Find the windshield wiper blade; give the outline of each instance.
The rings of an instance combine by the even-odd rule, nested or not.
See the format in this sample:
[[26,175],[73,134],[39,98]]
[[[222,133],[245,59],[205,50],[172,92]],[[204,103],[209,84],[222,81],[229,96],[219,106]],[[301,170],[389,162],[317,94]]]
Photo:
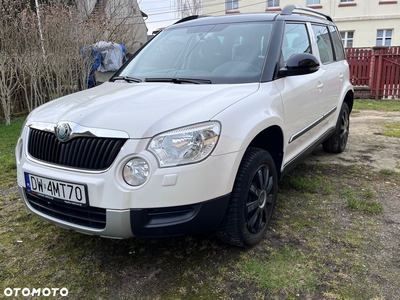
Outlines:
[[205,79],[201,79],[183,78],[145,78],[145,82],[171,82],[177,84],[185,83],[200,84],[212,84],[211,80]]
[[134,82],[138,83],[143,81],[141,79],[127,76],[117,76],[112,78],[111,77],[110,81],[113,82],[117,80],[126,80],[124,81],[131,83],[129,82]]

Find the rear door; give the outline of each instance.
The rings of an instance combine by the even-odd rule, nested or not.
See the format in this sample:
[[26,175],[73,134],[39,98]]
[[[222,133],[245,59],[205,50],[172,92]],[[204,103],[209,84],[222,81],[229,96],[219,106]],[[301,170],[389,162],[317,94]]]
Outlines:
[[320,68],[323,74],[319,82],[322,87],[324,99],[321,105],[324,109],[327,115],[325,123],[325,126],[321,129],[326,130],[330,127],[336,124],[337,117],[341,107],[342,96],[345,84],[346,72],[348,73],[348,65],[345,56],[341,40],[334,26],[322,24],[311,24],[312,29],[318,50],[314,52],[319,53],[320,63]]

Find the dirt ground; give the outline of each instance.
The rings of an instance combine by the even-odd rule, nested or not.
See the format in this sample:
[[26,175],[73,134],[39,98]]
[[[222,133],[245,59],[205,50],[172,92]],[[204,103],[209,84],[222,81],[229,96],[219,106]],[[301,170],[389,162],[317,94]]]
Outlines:
[[[307,159],[305,163],[323,163],[327,164],[331,163],[343,165],[363,165],[371,167],[376,170],[386,169],[398,172],[400,172],[400,139],[382,135],[383,128],[382,123],[387,122],[400,122],[400,112],[387,112],[368,110],[362,110],[351,114],[350,125],[350,133],[348,143],[346,149],[343,153],[335,155],[325,153],[320,145]],[[400,233],[400,208],[395,209],[391,206],[389,216],[396,225]],[[400,186],[397,193],[394,197],[400,200]],[[392,204],[400,205],[397,201]]]
[[[400,139],[398,138],[384,136],[382,132],[384,128],[382,124],[386,122],[400,122],[400,112],[389,112],[366,110],[361,110],[351,114],[350,123],[350,133],[348,143],[346,149],[343,153],[335,155],[325,153],[320,145],[306,160],[305,163],[310,164],[320,163],[327,164],[337,164],[345,166],[353,166],[355,165],[366,166],[378,172],[383,169],[400,172]],[[377,270],[381,270],[382,274],[386,272],[399,274],[400,261],[398,259],[398,251],[400,244],[400,185],[396,182],[380,182],[371,180],[371,186],[377,193],[377,200],[383,205],[383,214],[377,224],[382,228],[377,234],[377,241],[375,245],[371,245],[368,260],[373,262],[370,267]],[[382,297],[372,299],[400,299],[398,286],[394,286],[388,282],[382,279],[385,275],[376,281],[380,283],[381,293]],[[397,257],[395,262],[390,258]],[[369,174],[365,174],[364,178],[368,178]],[[345,224],[347,220],[339,220]],[[392,260],[392,264],[388,263]]]
[[[306,160],[306,163],[320,163],[329,164],[331,163],[343,165],[362,165],[371,167],[376,170],[386,169],[398,172],[400,172],[400,139],[382,135],[383,128],[382,123],[389,122],[400,122],[400,112],[387,112],[368,110],[361,110],[351,114],[350,123],[350,133],[348,143],[346,149],[343,153],[335,155],[325,153],[320,145]],[[389,219],[393,221],[394,226],[400,231],[400,214],[399,201],[389,201],[385,204],[388,205],[386,211]],[[394,199],[400,200],[400,186],[397,195],[393,195]]]
[[322,146],[318,147],[307,160],[307,162],[330,163],[335,163],[345,165],[352,165],[356,164],[369,166],[378,170],[383,169],[387,169],[400,172],[400,142],[398,138],[389,137],[382,135],[383,128],[382,123],[387,122],[400,122],[400,112],[387,112],[367,110],[362,110],[351,113],[350,124],[350,133],[348,143],[345,151],[341,154],[335,155],[324,153]]
[[[283,187],[279,192],[277,210],[266,239],[254,248],[245,250],[223,244],[211,233],[163,239],[110,240],[87,236],[65,230],[41,221],[35,216],[28,214],[18,199],[16,186],[0,188],[0,196],[9,199],[9,203],[0,208],[0,234],[8,244],[0,246],[0,299],[2,295],[2,279],[9,287],[25,286],[30,282],[39,287],[45,282],[53,283],[53,287],[61,287],[67,282],[72,295],[69,299],[111,299],[110,294],[115,299],[302,299],[320,300],[358,299],[393,300],[400,299],[400,181],[398,176],[380,174],[381,170],[400,172],[400,139],[383,136],[383,122],[400,122],[400,113],[361,110],[351,114],[349,142],[345,151],[338,155],[326,154],[320,145],[291,176],[308,177],[316,176],[324,181],[311,192],[301,193],[292,188]],[[284,289],[273,292],[256,280],[260,273],[245,272],[249,261],[255,261],[257,265],[281,263],[275,256],[267,257],[269,253],[276,254],[287,246],[305,257],[304,266],[318,267],[318,286],[310,291],[305,288],[299,293]],[[383,213],[370,215],[349,208],[342,192],[349,190],[361,194],[370,189],[373,193],[373,200],[383,205]],[[7,272],[2,275],[2,261],[6,257],[3,262]],[[330,184],[331,190],[323,190]],[[327,270],[321,272],[321,266]]]

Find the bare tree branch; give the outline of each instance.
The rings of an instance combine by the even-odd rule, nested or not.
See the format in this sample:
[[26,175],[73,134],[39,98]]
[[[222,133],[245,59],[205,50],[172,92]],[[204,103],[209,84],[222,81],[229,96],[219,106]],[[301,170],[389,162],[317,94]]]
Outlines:
[[175,0],[175,2],[178,8],[177,12],[178,16],[178,17],[182,18],[187,17],[193,15],[200,15],[201,13],[202,0]]

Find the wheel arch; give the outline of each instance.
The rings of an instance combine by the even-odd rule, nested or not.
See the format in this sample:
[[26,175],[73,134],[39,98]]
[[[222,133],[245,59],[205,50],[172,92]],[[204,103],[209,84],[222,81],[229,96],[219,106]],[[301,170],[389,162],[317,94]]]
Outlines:
[[265,150],[270,153],[274,161],[277,173],[279,179],[281,175],[281,168],[283,157],[283,142],[284,138],[282,130],[278,125],[274,125],[265,129],[257,134],[251,141],[248,147],[259,148]]
[[349,112],[351,113],[353,107],[354,101],[354,92],[351,90],[349,90],[346,94],[344,100],[345,104],[346,102],[349,108]]

